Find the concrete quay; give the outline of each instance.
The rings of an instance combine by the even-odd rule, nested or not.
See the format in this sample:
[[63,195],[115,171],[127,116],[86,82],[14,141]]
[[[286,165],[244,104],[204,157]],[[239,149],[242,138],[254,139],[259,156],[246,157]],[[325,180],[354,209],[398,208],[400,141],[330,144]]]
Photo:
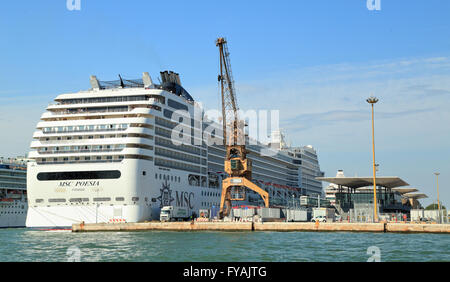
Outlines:
[[252,231],[252,222],[143,222],[139,223],[97,223],[85,224],[81,223],[72,225],[72,232],[82,232],[105,231],[131,231],[152,230],[175,231],[247,231]]
[[335,222],[323,223],[301,222],[266,222],[262,223],[258,222],[254,223],[250,222],[143,222],[139,223],[94,223],[88,224],[80,223],[72,225],[72,232],[118,231],[139,231],[150,230],[173,231],[275,231],[280,232],[305,231],[344,232],[391,232],[414,233],[441,233],[450,234],[450,224],[420,224],[398,223],[349,223]]
[[450,224],[425,224],[403,223],[387,223],[386,226],[386,232],[392,232],[415,233],[443,233],[450,234]]
[[324,223],[302,222],[281,222],[266,222],[264,223],[254,223],[254,230],[257,231],[341,231],[364,232],[384,232],[384,223]]

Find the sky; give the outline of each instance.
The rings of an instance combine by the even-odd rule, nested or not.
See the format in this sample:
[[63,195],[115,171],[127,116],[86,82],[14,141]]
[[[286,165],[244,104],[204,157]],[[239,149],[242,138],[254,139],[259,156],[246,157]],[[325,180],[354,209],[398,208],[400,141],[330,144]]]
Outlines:
[[217,81],[218,65],[218,51],[214,41],[219,35],[227,38],[239,107],[244,110],[280,110],[280,126],[292,146],[312,145],[317,151],[321,168],[327,176],[334,176],[339,168],[348,176],[372,176],[371,111],[365,99],[373,94],[380,99],[375,106],[375,133],[376,161],[380,166],[379,175],[400,177],[430,197],[422,201],[425,206],[437,200],[435,171],[439,171],[440,201],[450,206],[450,6],[450,1],[381,0],[381,10],[368,10],[366,0],[334,1],[317,0],[311,1],[201,1],[141,1],[81,0],[80,10],[68,10],[66,1],[6,1],[0,10],[0,127],[1,137],[0,156],[8,157],[27,154],[35,127],[45,108],[58,94],[89,89],[89,75],[95,75],[101,80],[116,80],[119,73],[125,78],[139,78],[146,70],[155,79],[163,69],[180,73],[182,84],[196,100],[202,102],[206,109],[216,109],[220,106]]

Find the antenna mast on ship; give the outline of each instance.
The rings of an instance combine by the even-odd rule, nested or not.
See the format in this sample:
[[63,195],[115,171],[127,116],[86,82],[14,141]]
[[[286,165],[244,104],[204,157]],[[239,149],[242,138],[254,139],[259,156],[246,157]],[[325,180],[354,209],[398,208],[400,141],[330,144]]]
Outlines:
[[231,201],[241,201],[245,200],[245,189],[248,188],[258,193],[262,198],[266,207],[269,207],[269,196],[267,192],[259,187],[251,181],[252,164],[250,159],[247,159],[247,151],[245,147],[246,140],[244,131],[245,121],[239,120],[238,113],[238,109],[228,50],[227,41],[223,37],[216,39],[216,45],[219,49],[220,61],[220,71],[218,78],[221,90],[222,106],[223,138],[226,149],[226,153],[224,165],[225,172],[230,176],[222,181],[222,190],[220,206],[219,217],[222,218],[229,215],[231,208]]

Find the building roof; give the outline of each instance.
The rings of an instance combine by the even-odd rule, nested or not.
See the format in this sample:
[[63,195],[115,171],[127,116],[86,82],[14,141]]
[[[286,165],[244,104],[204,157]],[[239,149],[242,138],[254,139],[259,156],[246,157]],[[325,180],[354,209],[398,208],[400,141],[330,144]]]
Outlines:
[[418,192],[419,190],[415,188],[405,187],[407,188],[394,188],[391,190],[399,192],[400,194],[404,194],[414,192]]
[[407,193],[403,195],[406,196],[406,197],[416,199],[427,198],[429,197],[425,194],[421,193]]
[[[316,177],[317,180],[320,180],[356,189],[357,188],[369,186],[373,185],[373,177]],[[388,188],[392,188],[410,185],[396,175],[392,177],[376,177],[376,185]]]

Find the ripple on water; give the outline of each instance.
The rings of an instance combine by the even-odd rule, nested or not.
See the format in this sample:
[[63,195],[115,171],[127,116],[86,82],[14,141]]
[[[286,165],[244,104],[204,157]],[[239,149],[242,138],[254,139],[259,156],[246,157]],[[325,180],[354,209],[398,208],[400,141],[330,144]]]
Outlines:
[[169,232],[159,231],[137,232],[105,232],[91,233],[47,232],[24,229],[0,229],[0,261],[67,261],[68,257],[67,252],[68,248],[77,247],[80,251],[82,261],[368,261],[367,247],[375,246],[380,249],[382,261],[450,261],[450,236],[445,234],[404,234],[382,233],[320,232]]

